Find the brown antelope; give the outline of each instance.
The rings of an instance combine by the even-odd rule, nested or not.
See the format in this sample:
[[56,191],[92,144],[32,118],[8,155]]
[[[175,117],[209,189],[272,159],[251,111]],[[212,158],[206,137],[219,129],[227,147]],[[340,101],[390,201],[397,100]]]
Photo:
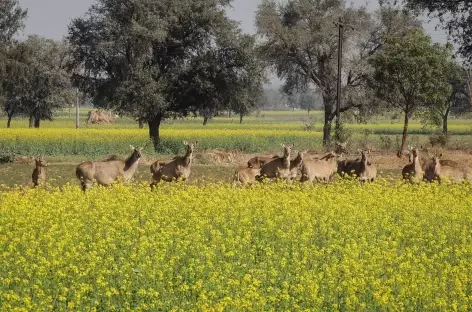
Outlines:
[[256,179],[261,182],[264,178],[274,179],[275,178],[280,179],[284,179],[288,181],[290,178],[290,160],[291,150],[293,145],[289,145],[281,144],[284,149],[284,153],[282,157],[274,158],[263,165],[261,169],[260,175]]
[[276,156],[257,156],[252,158],[248,160],[247,165],[248,168],[252,168],[259,169],[266,163],[274,159],[279,157],[275,155]]
[[176,156],[171,160],[166,162],[164,161],[157,161],[152,164],[150,168],[151,173],[154,181],[151,183],[151,187],[155,185],[161,181],[170,182],[180,179],[184,181],[188,179],[190,175],[191,171],[191,166],[195,147],[199,142],[192,143],[188,143],[187,141],[182,142],[187,146],[187,150],[185,156]]
[[122,160],[113,158],[103,161],[86,161],[79,164],[76,169],[76,175],[80,182],[83,192],[92,187],[95,180],[99,185],[108,186],[118,181],[127,182],[132,178],[138,167],[141,156],[141,152],[144,147],[137,149],[132,146],[130,146],[133,152],[126,160]]
[[432,158],[434,166],[428,166],[424,176],[427,181],[430,182],[437,179],[440,182],[445,180],[449,180],[451,182],[455,182],[468,181],[472,182],[472,171],[469,167],[461,166],[455,166],[443,165],[440,160],[441,155]]
[[302,176],[299,182],[314,182],[312,181],[321,182],[330,182],[336,172],[337,168],[337,162],[336,158],[339,156],[334,152],[330,152],[324,156],[319,159],[305,159],[302,164],[301,171]]
[[358,170],[360,161],[361,161],[361,157],[356,159],[349,159],[341,160],[337,162],[337,173],[341,176],[354,176],[354,175],[358,176],[359,172]]
[[305,154],[307,153],[306,149],[305,151],[299,151],[297,155],[290,163],[290,182],[293,182],[296,178],[298,174],[298,172],[301,168],[303,164]]
[[239,167],[235,172],[233,182],[236,183],[238,182],[244,184],[250,184],[255,182],[256,180],[256,176],[260,175],[260,168]]
[[368,160],[367,156],[370,152],[370,150],[362,150],[361,153],[361,162],[359,163],[358,170],[358,176],[361,183],[368,182],[374,182],[376,178],[377,174],[377,170],[375,166]]
[[335,150],[334,152],[338,155],[340,155],[347,152],[347,143],[346,141],[341,143],[340,142],[336,142],[335,145]]
[[412,183],[419,183],[423,179],[424,173],[420,162],[418,149],[415,148],[415,149],[410,150],[412,151],[407,154],[409,155],[410,163],[404,166],[402,170],[402,176],[404,180],[409,180],[411,184]]
[[46,180],[46,171],[45,167],[47,167],[48,163],[46,162],[42,156],[36,156],[35,159],[35,164],[36,166],[32,174],[32,180],[34,187],[44,184]]

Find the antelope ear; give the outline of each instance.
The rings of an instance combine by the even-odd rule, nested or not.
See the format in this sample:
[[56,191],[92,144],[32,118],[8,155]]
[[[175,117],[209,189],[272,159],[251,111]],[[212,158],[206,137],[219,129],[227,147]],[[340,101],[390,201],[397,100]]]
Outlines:
[[198,141],[195,141],[194,145],[198,145]]
[[145,147],[140,147],[139,150],[140,153],[144,148]]
[[134,151],[135,149],[136,148],[132,145],[130,145],[130,149]]
[[359,147],[358,149],[358,152],[361,153],[362,153],[362,151]]
[[188,145],[188,142],[187,141],[183,141],[184,146],[185,145]]
[[281,145],[284,149],[285,148],[285,144],[283,143],[281,143]]

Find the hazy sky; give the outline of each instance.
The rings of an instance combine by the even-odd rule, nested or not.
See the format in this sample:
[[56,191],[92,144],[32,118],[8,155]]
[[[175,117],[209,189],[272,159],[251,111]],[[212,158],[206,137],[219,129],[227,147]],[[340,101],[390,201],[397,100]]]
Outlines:
[[[67,27],[71,18],[82,16],[95,0],[19,0],[22,7],[28,9],[28,16],[23,34],[25,35],[32,34],[36,34],[46,37],[61,40],[67,33]],[[235,20],[241,21],[241,26],[245,32],[254,33],[254,15],[260,0],[234,0],[232,6],[234,7],[228,11],[228,15]],[[425,25],[425,27],[435,41],[445,42],[446,36],[443,31],[434,31],[434,25]],[[354,5],[362,5],[367,4],[368,8],[373,8],[377,7],[377,0],[353,0]]]

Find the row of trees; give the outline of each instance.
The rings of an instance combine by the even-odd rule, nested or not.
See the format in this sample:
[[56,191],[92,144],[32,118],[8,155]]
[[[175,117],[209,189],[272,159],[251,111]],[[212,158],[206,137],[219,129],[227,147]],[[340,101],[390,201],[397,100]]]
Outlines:
[[23,26],[23,22],[28,12],[20,8],[16,0],[5,0],[0,3],[0,91],[0,100],[1,106],[8,119],[6,126],[10,127],[12,117],[18,115],[27,116],[30,121],[30,127],[39,127],[41,120],[52,119],[54,110],[71,101],[73,94],[70,76],[65,69],[68,56],[68,47],[63,43],[48,39],[32,36],[21,42],[14,40],[14,36]]
[[467,101],[465,97],[466,83],[466,71],[455,61],[451,46],[433,43],[430,37],[426,35],[418,19],[409,11],[397,8],[390,3],[382,4],[379,10],[373,15],[364,8],[347,7],[344,1],[334,0],[294,0],[282,3],[274,0],[263,0],[256,15],[257,30],[263,42],[258,46],[260,56],[276,71],[278,76],[284,80],[283,90],[288,93],[315,88],[321,92],[324,109],[324,130],[323,140],[326,145],[331,139],[331,124],[336,115],[335,103],[337,98],[336,88],[337,76],[338,29],[334,26],[340,17],[343,22],[345,47],[343,53],[344,63],[342,77],[342,100],[341,113],[357,108],[362,114],[371,115],[377,111],[387,109],[400,109],[404,114],[404,127],[401,151],[405,148],[409,120],[416,112],[426,120],[442,124],[444,131],[447,131],[447,118],[452,107],[460,105]]
[[[382,0],[380,9],[375,12],[347,5],[343,0],[291,0],[287,1],[263,0],[256,13],[257,36],[243,34],[237,24],[226,16],[226,11],[232,0],[165,0],[159,1],[137,0],[97,0],[85,16],[72,20],[66,44],[33,36],[22,42],[13,41],[13,36],[21,27],[27,13],[18,6],[17,0],[5,0],[0,5],[0,39],[4,43],[0,52],[0,74],[2,106],[9,118],[19,114],[29,116],[32,125],[39,126],[39,120],[51,118],[53,110],[70,100],[75,86],[90,98],[95,106],[112,109],[118,113],[132,116],[149,124],[149,134],[155,145],[159,144],[159,130],[162,119],[171,116],[202,115],[205,121],[222,111],[234,111],[242,117],[259,104],[267,102],[267,93],[263,93],[266,69],[272,69],[284,83],[282,89],[288,106],[311,110],[318,98],[324,112],[323,140],[326,145],[332,138],[331,124],[335,117],[338,41],[338,28],[334,25],[341,17],[344,27],[344,36],[341,113],[355,109],[367,117],[381,110],[394,108],[404,112],[403,146],[406,142],[409,119],[416,113],[423,119],[442,127],[447,133],[447,118],[452,109],[460,110],[470,102],[470,86],[467,82],[467,71],[455,60],[450,46],[433,43],[414,14]],[[408,0],[406,4],[417,11],[425,9],[439,10],[420,1]],[[465,37],[461,37],[461,54],[470,56]]]

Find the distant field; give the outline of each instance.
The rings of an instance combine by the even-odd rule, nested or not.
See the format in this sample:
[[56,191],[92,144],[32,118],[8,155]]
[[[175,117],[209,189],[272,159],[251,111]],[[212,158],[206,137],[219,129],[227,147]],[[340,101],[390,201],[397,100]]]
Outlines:
[[[168,155],[184,152],[183,140],[193,141],[199,140],[199,151],[216,149],[249,153],[262,152],[277,152],[281,142],[295,143],[297,149],[309,149],[322,151],[322,114],[318,111],[308,113],[305,111],[263,111],[244,118],[243,124],[239,124],[239,116],[212,118],[207,125],[203,127],[201,118],[168,119],[161,125],[161,135],[162,143],[157,153]],[[138,128],[137,122],[130,118],[117,118],[116,123],[108,125],[85,125],[87,108],[80,112],[80,129],[75,130],[75,118],[73,114],[69,117],[67,111],[63,112],[51,122],[42,122],[40,129],[27,129],[27,119],[13,119],[12,129],[1,129],[0,150],[21,155],[29,155],[40,154],[52,156],[102,156],[112,154],[126,155],[128,145],[143,145],[148,139],[147,125],[142,129]],[[376,118],[368,124],[346,124],[346,128],[352,133],[350,143],[353,150],[359,147],[370,147],[379,150],[391,151],[397,148],[403,128],[401,121]],[[449,127],[450,133],[448,147],[454,149],[472,149],[472,119],[451,119]],[[428,137],[436,130],[429,128],[425,128],[414,119],[409,126],[409,144],[418,145],[429,145]],[[0,119],[0,128],[5,127],[6,123],[5,119]],[[155,155],[153,149],[149,148],[145,151],[150,155]]]

